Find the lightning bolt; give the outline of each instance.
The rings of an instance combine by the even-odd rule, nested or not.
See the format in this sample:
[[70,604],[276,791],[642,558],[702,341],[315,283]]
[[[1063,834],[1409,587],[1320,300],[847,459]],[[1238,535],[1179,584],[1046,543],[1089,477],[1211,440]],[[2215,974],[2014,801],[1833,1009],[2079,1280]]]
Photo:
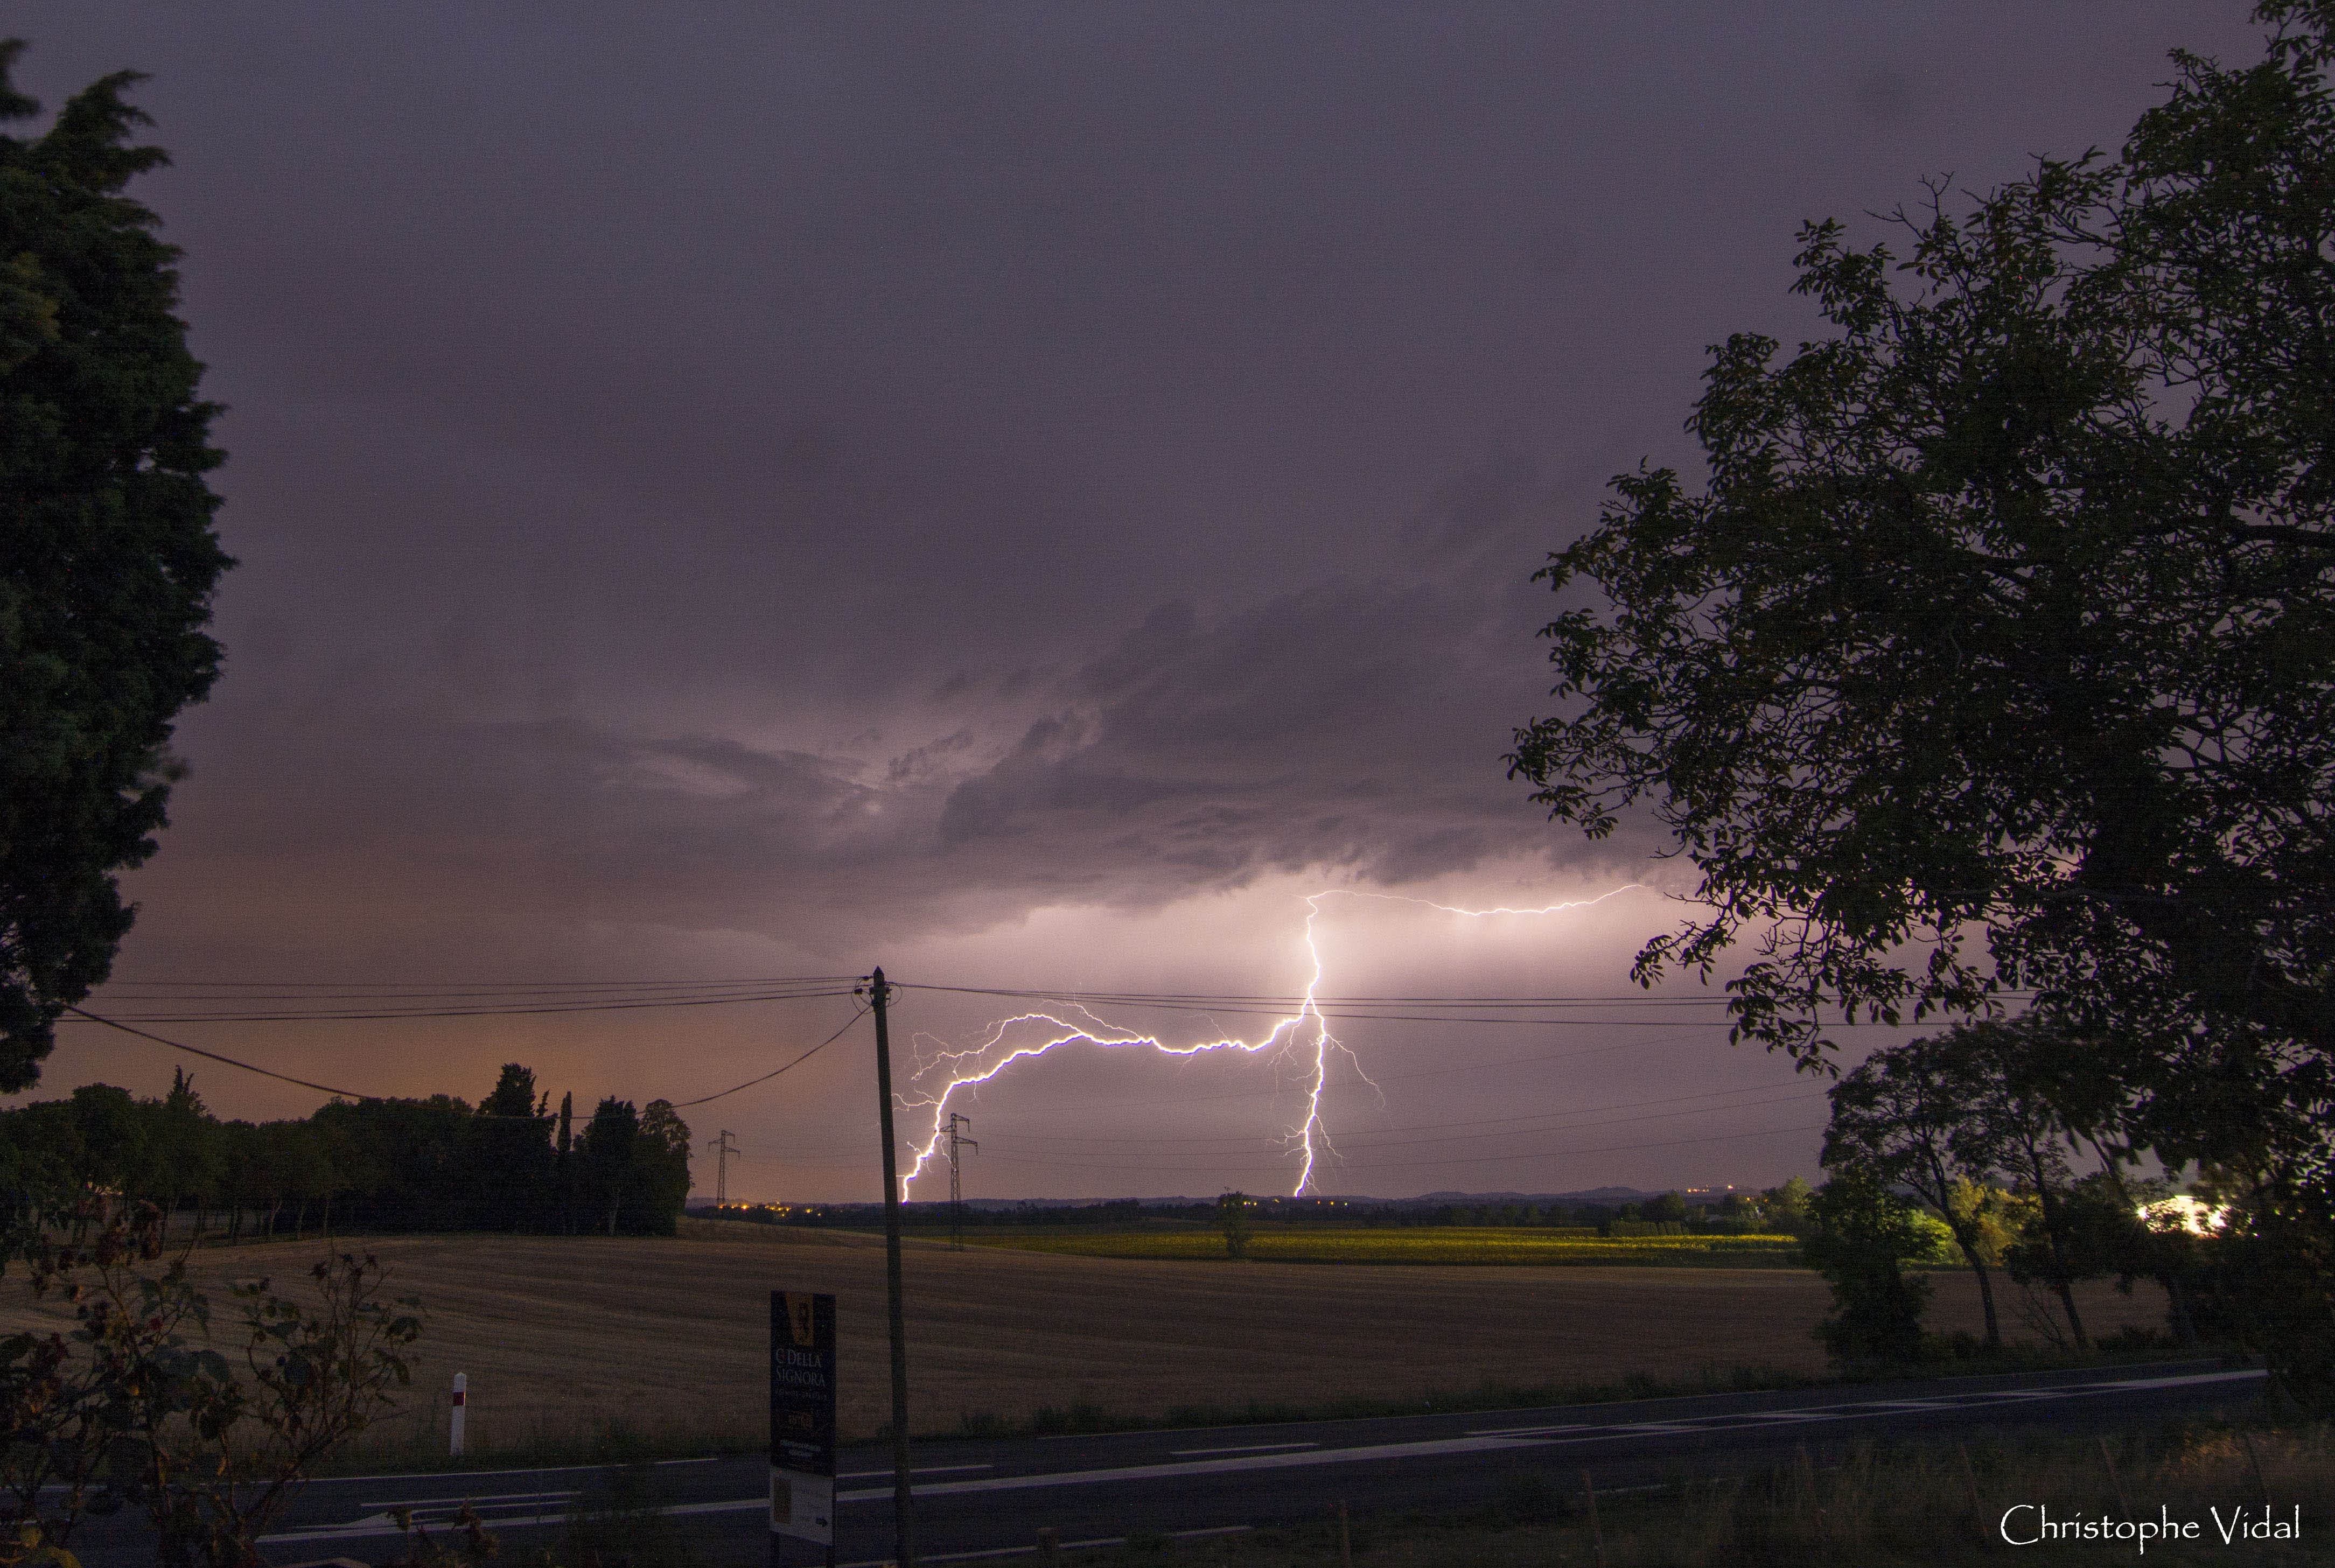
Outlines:
[[[961,1090],[975,1090],[1019,1061],[1080,1042],[1105,1049],[1147,1048],[1168,1055],[1189,1057],[1220,1051],[1297,1058],[1305,1089],[1305,1115],[1282,1136],[1284,1147],[1301,1157],[1292,1196],[1304,1195],[1323,1157],[1338,1157],[1321,1110],[1333,1057],[1342,1057],[1361,1081],[1377,1089],[1351,1048],[1334,1035],[1316,1000],[1325,969],[1315,931],[1324,900],[1339,896],[1403,903],[1468,918],[1551,915],[1588,907],[1642,886],[1633,882],[1590,898],[1529,907],[1465,908],[1404,895],[1337,887],[1302,896],[1307,909],[1301,935],[1311,964],[1299,1007],[1254,1040],[1229,1035],[1182,1044],[1112,1024],[1081,1005],[1067,1004],[1061,1013],[1036,1011],[993,1021],[970,1046],[924,1052],[920,1036],[918,1061],[904,1108],[931,1108],[933,1131],[914,1152],[914,1161],[899,1178],[904,1202],[911,1185],[935,1159],[944,1135],[951,1099]],[[922,1087],[926,1079],[937,1079],[937,1089]]]

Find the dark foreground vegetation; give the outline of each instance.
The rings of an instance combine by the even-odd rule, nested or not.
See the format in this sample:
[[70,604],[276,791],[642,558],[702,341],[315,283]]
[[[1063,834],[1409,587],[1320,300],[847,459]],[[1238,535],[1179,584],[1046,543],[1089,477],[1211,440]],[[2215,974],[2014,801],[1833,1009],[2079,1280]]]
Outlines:
[[1594,839],[1654,823],[1698,877],[1686,923],[1641,947],[1636,978],[1725,970],[1733,1036],[1836,1073],[1843,1023],[1958,1022],[1837,1098],[1817,1261],[1840,1292],[1839,1349],[1869,1356],[1908,1345],[1921,1292],[1884,1258],[1910,1241],[1902,1186],[1967,1234],[1978,1217],[1950,1195],[1955,1179],[2024,1183],[2041,1209],[2039,1271],[2057,1282],[2077,1264],[2048,1165],[2072,1143],[2113,1179],[2136,1168],[2194,1173],[2226,1207],[2215,1300],[2190,1297],[2182,1266],[2142,1267],[2184,1291],[2175,1312],[2227,1311],[2290,1396],[2335,1417],[2335,3],[2262,0],[2265,50],[2246,64],[2175,53],[2169,91],[2116,150],[2039,159],[2030,175],[1981,194],[1939,180],[1867,239],[1830,220],[1800,230],[1796,286],[1826,324],[1796,348],[1754,332],[1716,344],[1688,422],[1700,461],[1618,474],[1598,525],[1554,553],[1540,576],[1561,597],[1546,626],[1555,711],[1518,729],[1509,767],[1553,816]]
[[2002,1320],[2012,1312],[2054,1343],[2084,1350],[2092,1340],[2070,1287],[2081,1278],[2113,1277],[2127,1292],[2145,1282],[2163,1292],[2167,1334],[2182,1345],[2223,1342],[2270,1356],[2287,1398],[2323,1399],[2307,1329],[2327,1290],[2309,1253],[2296,1253],[2257,1172],[2204,1163],[2186,1193],[2142,1171],[2150,1139],[2130,1095],[2080,1071],[2085,1057],[2044,1021],[1970,1024],[1877,1050],[1836,1085],[1823,1159],[1834,1176],[1811,1197],[1801,1251],[1831,1281],[1837,1310],[1819,1331],[1840,1362],[1908,1362],[1920,1353],[1929,1281],[1903,1265],[1936,1260],[1940,1237],[1976,1278],[1989,1349],[2002,1344]]
[[[1802,1449],[1788,1462],[1720,1478],[1627,1486],[1526,1460],[1508,1473],[1491,1504],[1458,1512],[1382,1514],[1361,1496],[1313,1523],[1175,1537],[1150,1534],[1080,1541],[1033,1515],[1028,1523],[1030,1561],[1053,1551],[1089,1568],[1711,1568],[1732,1564],[1892,1568],[2016,1561],[2020,1551],[2040,1544],[2053,1562],[2308,1564],[2335,1561],[2328,1538],[2335,1524],[2335,1432],[2321,1425],[2268,1430],[2203,1423],[2108,1438],[1975,1439],[1962,1444]],[[409,1534],[400,1563],[478,1568],[489,1562],[522,1568],[722,1568],[741,1561],[714,1526],[669,1513],[656,1471],[644,1465],[607,1473],[578,1495],[554,1544],[501,1541],[473,1522]],[[2110,1536],[2037,1538],[2041,1521],[2090,1524]]]
[[2018,1561],[2042,1519],[2195,1526],[2177,1540],[2157,1535],[2140,1556],[2134,1530],[2108,1541],[2059,1537],[2039,1543],[2053,1563],[2321,1563],[2335,1560],[2327,1537],[2335,1524],[2335,1440],[2324,1426],[2271,1431],[2199,1426],[2150,1435],[1885,1448],[1860,1447],[1722,1479],[1595,1491],[1582,1472],[1519,1466],[1491,1505],[1461,1515],[1381,1515],[1358,1502],[1314,1524],[1187,1541],[1135,1538],[1079,1556],[1090,1568],[1527,1568],[1565,1563],[1615,1568],[1707,1568],[1740,1563],[1890,1568]]
[[156,1532],[159,1561],[174,1568],[255,1568],[258,1540],[301,1478],[383,1414],[410,1379],[408,1351],[422,1330],[415,1302],[387,1297],[382,1267],[370,1255],[325,1255],[287,1291],[261,1279],[235,1285],[222,1302],[193,1285],[163,1244],[160,1211],[84,1195],[65,1209],[21,1212],[7,1221],[8,1254],[24,1264],[34,1297],[70,1308],[70,1328],[22,1328],[0,1340],[0,1563],[29,1568],[75,1568],[72,1540],[84,1519],[138,1509]]

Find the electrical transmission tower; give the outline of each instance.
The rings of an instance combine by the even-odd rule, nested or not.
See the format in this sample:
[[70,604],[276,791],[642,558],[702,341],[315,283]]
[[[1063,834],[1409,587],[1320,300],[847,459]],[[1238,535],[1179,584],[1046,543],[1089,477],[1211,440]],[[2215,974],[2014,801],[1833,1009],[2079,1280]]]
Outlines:
[[717,1151],[717,1173],[716,1205],[717,1210],[726,1205],[726,1166],[729,1156],[740,1152],[732,1144],[733,1133],[724,1128],[716,1140],[708,1140],[708,1147]]
[[962,1223],[961,1149],[968,1148],[977,1151],[979,1145],[975,1140],[961,1137],[961,1128],[972,1125],[969,1118],[953,1111],[949,1116],[947,1128],[951,1214],[951,1234],[953,1250],[962,1250]]

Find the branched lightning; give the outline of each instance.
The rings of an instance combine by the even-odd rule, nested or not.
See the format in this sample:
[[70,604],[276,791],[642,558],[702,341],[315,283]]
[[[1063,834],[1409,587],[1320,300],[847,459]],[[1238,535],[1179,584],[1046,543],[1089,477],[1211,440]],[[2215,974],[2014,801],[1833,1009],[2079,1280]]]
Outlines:
[[1405,903],[1468,918],[1551,915],[1590,906],[1642,886],[1632,882],[1591,898],[1525,908],[1471,909],[1398,895],[1335,887],[1306,895],[1303,939],[1311,966],[1298,1007],[1255,1040],[1227,1035],[1181,1045],[1109,1023],[1080,1004],[1067,1004],[1061,1013],[1038,1010],[994,1021],[972,1045],[952,1050],[918,1036],[916,1064],[903,1106],[932,1109],[932,1130],[900,1178],[902,1195],[935,1158],[943,1139],[952,1097],[989,1082],[1018,1061],[1079,1042],[1107,1049],[1142,1047],[1172,1056],[1196,1056],[1222,1050],[1297,1060],[1306,1092],[1304,1116],[1283,1135],[1284,1147],[1300,1159],[1292,1195],[1304,1195],[1323,1157],[1338,1157],[1321,1112],[1333,1057],[1342,1057],[1361,1082],[1377,1089],[1351,1048],[1335,1036],[1317,1001],[1325,966],[1314,932],[1326,899],[1340,896]]

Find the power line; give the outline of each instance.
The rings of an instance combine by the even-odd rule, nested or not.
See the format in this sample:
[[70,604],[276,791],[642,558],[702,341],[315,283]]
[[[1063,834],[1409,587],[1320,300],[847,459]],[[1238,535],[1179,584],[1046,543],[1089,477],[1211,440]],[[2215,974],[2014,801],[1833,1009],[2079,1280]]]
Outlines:
[[[488,982],[233,981],[114,982],[125,1000],[150,1007],[177,1002],[201,1009],[121,1014],[125,1021],[149,1023],[357,1021],[541,1015],[811,1000],[848,994],[856,977],[821,975],[714,981],[535,982]],[[1704,1009],[1730,1006],[1733,997],[1636,994],[1536,996],[1366,995],[1315,997],[1314,1010],[1336,1021],[1468,1024],[1480,1026],[1629,1029],[1732,1027],[1729,1018],[1611,1018],[1478,1016],[1580,1009]],[[1008,988],[931,985],[903,987],[952,994],[1071,1005],[1277,1016],[1300,1011],[1303,998],[1276,994],[1024,990]],[[275,1009],[237,1011],[215,1005],[231,1002],[277,1003]],[[1424,1012],[1429,1008],[1460,1009],[1458,1013]],[[373,1005],[320,1006],[332,1002]]]
[[[1419,1138],[1371,1138],[1364,1135],[1345,1135],[1331,1141],[1332,1147],[1342,1154],[1347,1151],[1362,1152],[1390,1148],[1459,1143],[1479,1144],[1488,1138],[1516,1138],[1540,1136],[1549,1132],[1580,1130],[1577,1127],[1518,1128],[1500,1132],[1472,1132]],[[1605,1126],[1652,1120],[1673,1120],[1684,1116],[1798,1103],[1823,1097],[1823,1091],[1779,1096],[1739,1104],[1709,1106],[1688,1111],[1671,1110],[1609,1118]],[[1192,1146],[1255,1145],[1255,1138],[1190,1140]],[[1481,1157],[1491,1159],[1530,1157],[1531,1150],[1514,1155],[1487,1151]],[[1020,1147],[1023,1142],[1048,1145],[1062,1140],[1042,1138],[1013,1140],[1005,1147]],[[1073,1155],[1102,1152],[1089,1147],[1071,1149]],[[1181,1140],[1143,1140],[1149,1142],[1180,1146]],[[1587,1113],[1549,1113],[1550,1118]]]
[[[1662,1116],[1684,1116],[1821,1098],[1827,1090],[1775,1094],[1783,1085],[1762,1085],[1645,1100],[1582,1107],[1516,1117],[1476,1118],[1391,1127],[1346,1136],[1352,1137],[1461,1128],[1483,1129],[1516,1122],[1536,1122],[1659,1106],[1679,1106],[1690,1101],[1760,1094],[1774,1098],[1662,1112]],[[1096,1136],[1032,1137],[1008,1133],[1017,1147],[1032,1142],[1049,1145],[1070,1143],[1132,1146],[1168,1145],[1180,1147],[1206,1145],[1254,1144],[1254,1135],[1187,1138],[1113,1137]],[[1512,1128],[1508,1132],[1488,1134],[1495,1137],[1516,1136],[1556,1128]],[[1634,1121],[1649,1118],[1617,1118]]]
[[[1392,994],[1315,995],[1316,1007],[1429,1006],[1463,1005],[1487,1008],[1539,1008],[1600,1005],[1661,1006],[1725,1006],[1739,999],[1728,995],[1677,995],[1642,992],[1592,995],[1525,995]],[[1235,993],[1068,991],[971,987],[904,982],[902,989],[1012,999],[1133,1005],[1222,1005],[1228,1010],[1238,1003],[1267,1004],[1295,1011],[1304,998],[1288,993]],[[2028,989],[2004,989],[1991,994],[2008,999],[2033,994]],[[1821,1005],[1838,1005],[1836,998],[1816,998]]]
[[519,1002],[451,1008],[429,1007],[368,1010],[343,1009],[254,1012],[219,1011],[129,1014],[136,1021],[158,1023],[209,1022],[305,1022],[445,1019],[489,1016],[521,1016],[728,1005],[818,999],[850,995],[848,986],[818,990],[780,991],[707,996],[636,997],[595,1001]]
[[707,1147],[714,1148],[718,1155],[716,1208],[726,1206],[727,1201],[726,1172],[729,1157],[739,1152],[733,1143],[734,1134],[727,1129],[722,1129],[716,1139],[708,1140]]
[[[1377,1073],[1368,1083],[1359,1079],[1342,1079],[1325,1085],[1325,1093],[1428,1078],[1444,1078],[1510,1067],[1574,1060],[1665,1042],[1657,1040],[1579,1048],[1457,1067],[1443,1066],[1403,1073]],[[1080,1097],[1071,1102],[1087,1108],[1119,1106],[1149,1108],[1164,1105],[1197,1104],[1235,1099],[1252,1099],[1303,1091],[1277,1085],[1268,1088],[1169,1098],[1149,1096],[1106,1099]]]
[[381,1098],[325,1085],[264,1068],[216,1052],[168,1039],[90,1012],[79,1007],[68,1006],[67,1011],[85,1020],[181,1051],[275,1079],[317,1090],[331,1095],[361,1100],[377,1099]]
[[[1768,1094],[1763,1099],[1655,1111],[1645,1115],[1611,1118],[1609,1125],[1648,1120],[1668,1120],[1690,1116],[1796,1103],[1822,1098],[1830,1091],[1772,1094],[1778,1086],[1757,1086],[1750,1089],[1707,1091],[1702,1094],[1587,1107],[1516,1118],[1472,1118],[1377,1129],[1381,1132],[1429,1131],[1451,1128],[1487,1128],[1515,1121],[1552,1121],[1651,1106],[1675,1106],[1687,1100],[1750,1094]],[[1193,1149],[1197,1157],[1208,1158],[1205,1149],[1255,1147],[1260,1140],[1255,1135],[1200,1138],[1162,1138],[993,1134],[993,1141],[1003,1136],[1017,1149],[1079,1145],[1065,1150],[1072,1158],[1062,1163],[1078,1164],[1076,1157],[1102,1153],[1115,1147]],[[1437,1137],[1369,1140],[1370,1134],[1348,1134],[1336,1140],[1338,1149],[1370,1150],[1431,1144],[1477,1141],[1485,1137],[1525,1137],[1557,1131],[1581,1130],[1577,1126],[1516,1127],[1504,1131],[1458,1133]],[[1528,1154],[1487,1154],[1486,1158],[1529,1157]],[[1723,1138],[1736,1134],[1722,1133],[1710,1136]],[[1047,1163],[1042,1154],[1034,1163]]]
[[[301,980],[268,978],[157,980],[114,979],[109,988],[194,993],[216,992],[341,991],[362,995],[404,991],[442,995],[664,989],[728,989],[848,985],[864,981],[864,975],[841,974],[760,975],[693,979],[658,978],[568,980]],[[1315,995],[1317,1002],[1363,1005],[1439,1005],[1456,1003],[1532,1007],[1570,1005],[1723,1005],[1736,999],[1707,992],[1688,996],[1636,989],[1629,993],[1465,995],[1451,993],[1365,993]],[[1007,998],[1124,1002],[1268,1003],[1295,1006],[1302,997],[1291,992],[1227,992],[1010,988],[893,982],[896,989]],[[1993,994],[2016,998],[2033,994],[2031,988],[2005,988]]]
[[[202,1012],[136,1014],[120,1020],[70,1007],[75,1020],[93,1022],[198,1057],[322,1093],[363,1101],[383,1098],[315,1082],[132,1027],[132,1022],[358,1021],[606,1011],[809,1000],[849,994],[853,976],[800,976],[732,982],[636,981],[439,984],[418,982],[121,982],[149,1005],[181,1000],[215,1005]],[[1409,1010],[1432,1006],[1497,1013],[1594,1007],[1724,1007],[1731,998],[1638,996],[1363,996],[1316,999],[1315,1009],[1346,1018],[1396,1021],[1692,1031],[1727,1022],[1722,1019],[1433,1016]],[[1299,999],[1236,994],[1018,991],[1003,988],[920,986],[936,992],[1071,1004],[1217,1011],[1294,1011]],[[1389,1128],[1386,1132],[1480,1129],[1463,1136],[1349,1142],[1357,1152],[1492,1137],[1525,1137],[1563,1128],[1516,1126],[1504,1132],[1481,1131],[1507,1124],[1559,1122],[1641,1105],[1671,1105],[1766,1091],[1751,1088],[1519,1116]],[[1456,1165],[1487,1158],[1543,1158],[1817,1129],[1786,1128],[1587,1149],[1383,1163],[1390,1168]],[[867,1010],[863,1006],[828,1038],[770,1071],[712,1094],[676,1103],[675,1109],[708,1104],[783,1075],[838,1040]],[[1603,1046],[1381,1077],[1381,1082],[1482,1070],[1606,1053],[1625,1046]],[[1071,1137],[1033,1139],[1037,1144],[1197,1147],[1248,1142],[1240,1138],[1108,1138]],[[1790,1094],[1734,1105],[1710,1105],[1616,1120],[1649,1120],[1804,1100],[1818,1095]],[[232,1002],[276,1002],[295,1010],[238,1013],[216,1008]],[[1079,1160],[1018,1159],[1005,1154],[1004,1163],[1081,1167]],[[1116,1162],[1083,1168],[1180,1169]],[[1250,1099],[1278,1089],[1188,1099]],[[371,1001],[375,1008],[316,1005]]]
[[[1127,1003],[1275,1003],[1296,1007],[1303,996],[1287,993],[1232,993],[1043,990],[959,986],[904,982],[904,989],[1004,998]],[[1682,1002],[1696,1005],[1723,1003],[1727,997],[1672,997],[1642,992],[1595,996],[1516,996],[1476,997],[1449,994],[1369,994],[1317,996],[1319,1003],[1441,1005],[1460,1002],[1524,1006]]]
[[674,1104],[673,1109],[684,1108],[708,1103],[773,1079],[801,1064],[838,1040],[869,1010],[863,1004],[846,1022],[826,1040],[796,1058],[771,1071],[713,1094]]
[[477,992],[574,991],[706,987],[729,988],[848,983],[861,977],[848,974],[804,976],[762,976],[712,980],[480,981],[476,982],[398,981],[189,980],[176,981],[111,980],[108,987],[192,992],[240,989],[252,991],[347,988],[365,995],[402,989],[448,994]]
[[[220,1053],[160,1036],[76,1006],[68,1006],[67,1011],[86,1021],[100,1024],[169,1048],[280,1081],[355,1100],[378,1100],[389,1098],[327,1085],[271,1070]],[[774,1070],[712,1095],[673,1104],[675,1110],[711,1102],[781,1075],[836,1041],[867,1011],[863,1006],[838,1030],[823,1041]],[[515,1119],[540,1120],[548,1118],[529,1118]]]
[[[1611,1146],[1437,1159],[1371,1162],[1371,1169],[1424,1168],[1482,1163],[1485,1159],[1545,1161],[1596,1153],[1630,1151],[1823,1130],[1824,1123],[1812,1125],[1715,1134],[1691,1137]],[[1231,1166],[1214,1164],[1200,1166],[1134,1165],[1120,1162],[1091,1162],[1040,1158],[1018,1161],[1010,1155],[994,1157],[992,1163],[1056,1168],[1138,1170],[1198,1175],[1213,1171],[1285,1171],[1286,1164]]]

